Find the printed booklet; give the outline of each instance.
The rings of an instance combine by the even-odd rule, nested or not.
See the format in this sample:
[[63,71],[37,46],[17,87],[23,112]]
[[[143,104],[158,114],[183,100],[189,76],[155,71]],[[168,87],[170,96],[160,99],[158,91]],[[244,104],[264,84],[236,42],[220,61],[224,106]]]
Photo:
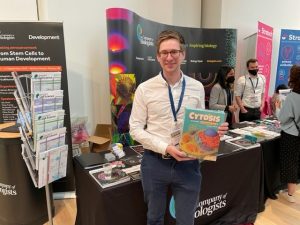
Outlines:
[[229,143],[244,149],[248,149],[255,148],[260,146],[260,144],[258,143],[253,142],[248,139],[241,136],[231,139],[225,140],[225,142]]
[[179,144],[181,150],[188,154],[188,156],[194,157],[199,159],[206,160],[215,161],[218,153],[219,145],[220,141],[220,137],[217,131],[219,126],[225,121],[225,113],[222,111],[213,110],[197,109],[186,108],[183,123],[183,127]]
[[130,178],[125,172],[118,168],[112,168],[111,175],[108,177],[106,176],[104,168],[98,168],[100,169],[96,169],[89,171],[90,174],[97,182],[102,188],[105,188],[117,185],[125,182],[130,181]]

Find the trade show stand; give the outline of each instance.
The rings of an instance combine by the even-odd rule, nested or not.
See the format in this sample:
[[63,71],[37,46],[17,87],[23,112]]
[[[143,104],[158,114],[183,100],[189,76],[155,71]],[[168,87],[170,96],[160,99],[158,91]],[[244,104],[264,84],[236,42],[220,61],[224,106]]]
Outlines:
[[[264,203],[264,183],[263,156],[261,147],[244,150],[227,143],[221,142],[221,144],[217,161],[204,161],[201,163],[202,179],[202,183],[199,203],[195,213],[195,225],[214,224],[235,224],[254,223],[258,212],[262,210]],[[141,225],[146,224],[146,214],[147,208],[144,202],[142,186],[140,180],[128,182],[104,189],[102,189],[94,179],[90,175],[88,170],[83,168],[80,162],[80,157],[75,157],[74,162],[77,200],[77,208],[76,225],[106,225],[110,224],[127,225]],[[165,216],[165,224],[175,224],[175,220],[169,210],[170,195],[168,201],[168,205]]]

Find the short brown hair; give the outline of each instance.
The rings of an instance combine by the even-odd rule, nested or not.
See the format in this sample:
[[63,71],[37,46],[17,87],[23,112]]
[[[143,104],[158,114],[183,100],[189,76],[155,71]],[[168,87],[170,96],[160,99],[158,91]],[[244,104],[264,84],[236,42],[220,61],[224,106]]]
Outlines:
[[300,94],[300,66],[294,65],[293,65],[290,70],[289,82],[288,83],[289,87],[295,92]]
[[250,63],[254,63],[258,62],[258,60],[254,58],[252,58],[248,60],[246,64],[247,68],[248,68]]
[[178,40],[180,44],[180,49],[183,51],[185,51],[185,41],[183,36],[180,32],[173,30],[163,30],[159,35],[156,42],[157,53],[159,53],[160,44],[164,41],[166,40],[173,39]]

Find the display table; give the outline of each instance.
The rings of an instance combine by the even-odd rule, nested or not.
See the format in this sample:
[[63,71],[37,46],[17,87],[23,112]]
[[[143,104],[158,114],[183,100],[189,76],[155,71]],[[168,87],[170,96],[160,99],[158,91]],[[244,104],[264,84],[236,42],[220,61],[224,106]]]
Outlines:
[[[18,138],[19,134],[15,133],[3,132],[5,133],[0,132],[0,210],[0,225],[41,225],[48,221],[48,217],[47,210],[45,190],[44,188],[41,189],[35,188],[21,154],[21,140]],[[1,124],[0,129],[6,127],[6,125]]]
[[[260,147],[247,150],[234,151],[236,147],[222,142],[220,152],[225,154],[220,156],[216,162],[204,161],[201,165],[202,176],[203,174],[200,201],[195,213],[195,225],[214,224],[241,224],[254,222],[259,209],[263,203],[262,199],[264,187],[263,183],[262,152]],[[132,181],[109,188],[103,190],[89,174],[88,170],[84,170],[77,159],[75,158],[74,162],[75,168],[75,172],[77,203],[77,210],[76,225],[142,225],[146,224],[146,206],[143,200],[143,193],[140,181]],[[168,208],[166,212],[165,224],[175,224],[175,220],[171,215]]]
[[263,155],[264,169],[264,199],[270,198],[273,199],[277,199],[276,193],[277,194],[279,190],[283,188],[283,186],[280,181],[280,161],[279,157],[280,153],[280,138],[275,138],[275,139],[261,143],[262,151]]
[[[264,202],[269,198],[273,199],[277,199],[277,198],[276,194],[280,191],[279,190],[284,188],[287,185],[280,182],[280,146],[280,137],[277,137],[270,140],[266,140],[260,143],[261,145],[262,150],[263,174],[263,184],[264,188],[262,193],[261,194],[261,206],[259,212],[263,211],[264,209]],[[235,128],[242,128],[249,125],[246,123],[237,123],[232,126]]]

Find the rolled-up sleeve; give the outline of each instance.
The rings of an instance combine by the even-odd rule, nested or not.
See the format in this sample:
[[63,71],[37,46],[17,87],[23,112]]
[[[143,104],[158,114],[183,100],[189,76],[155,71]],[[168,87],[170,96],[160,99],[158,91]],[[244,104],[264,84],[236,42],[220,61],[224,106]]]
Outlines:
[[236,83],[234,92],[235,96],[237,96],[241,97],[245,88],[245,77],[244,76],[240,77],[237,81],[237,83]]

